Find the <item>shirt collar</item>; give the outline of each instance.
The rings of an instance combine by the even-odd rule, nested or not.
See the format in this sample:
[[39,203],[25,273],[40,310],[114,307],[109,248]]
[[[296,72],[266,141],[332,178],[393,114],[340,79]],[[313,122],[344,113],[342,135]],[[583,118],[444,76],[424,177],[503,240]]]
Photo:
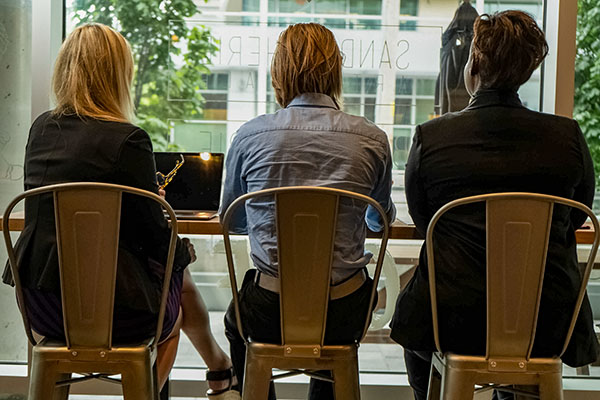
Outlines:
[[524,107],[520,100],[519,96],[516,90],[484,89],[479,89],[471,99],[467,109],[474,109],[495,106],[503,106],[519,108]]
[[326,108],[339,109],[335,103],[332,98],[327,95],[319,93],[303,93],[294,98],[288,105],[286,108],[293,107],[303,107]]

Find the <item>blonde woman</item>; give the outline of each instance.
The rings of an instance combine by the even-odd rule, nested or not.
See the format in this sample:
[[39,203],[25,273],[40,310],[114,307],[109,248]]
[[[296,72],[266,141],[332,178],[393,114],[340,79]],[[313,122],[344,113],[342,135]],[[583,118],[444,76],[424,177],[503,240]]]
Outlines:
[[[130,90],[133,74],[133,62],[130,47],[121,35],[104,24],[88,24],[75,29],[63,43],[55,65],[52,85],[57,107],[39,116],[30,129],[25,158],[25,189],[65,182],[86,181],[106,182],[131,186],[158,193],[151,141],[146,132],[132,124],[133,112]],[[146,338],[153,334],[164,267],[161,263],[166,259],[169,230],[159,206],[137,199],[123,198],[113,330],[113,341],[127,342]],[[158,370],[160,386],[164,385],[174,361],[182,328],[209,367],[209,398],[232,398],[229,390],[235,381],[230,359],[217,344],[211,334],[208,313],[186,267],[196,259],[194,248],[188,239],[178,239],[173,272],[161,341],[158,347]],[[26,302],[25,307],[34,330],[43,336],[64,339],[60,294],[53,207],[51,198],[34,198],[26,202],[25,227],[16,245],[16,254],[19,259]],[[11,283],[10,276],[5,271],[4,282]]]

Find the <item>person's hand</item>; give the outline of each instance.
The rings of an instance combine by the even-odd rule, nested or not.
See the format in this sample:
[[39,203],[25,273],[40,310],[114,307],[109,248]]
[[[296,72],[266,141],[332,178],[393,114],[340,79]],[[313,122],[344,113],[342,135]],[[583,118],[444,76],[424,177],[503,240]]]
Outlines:
[[163,189],[159,189],[158,192],[159,196],[163,198],[164,199],[165,199],[166,193],[167,192]]
[[187,246],[188,251],[190,255],[190,260],[191,258],[190,264],[195,262],[196,260],[197,259],[195,250],[193,245],[188,238],[184,238],[182,239],[183,243]]

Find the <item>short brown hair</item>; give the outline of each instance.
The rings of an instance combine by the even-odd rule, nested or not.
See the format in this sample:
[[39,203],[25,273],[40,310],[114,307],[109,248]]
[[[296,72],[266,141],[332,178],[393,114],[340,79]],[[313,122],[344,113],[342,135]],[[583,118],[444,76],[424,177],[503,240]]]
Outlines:
[[279,37],[272,61],[271,69],[272,83],[275,93],[276,99],[280,106],[285,107],[297,96],[304,93],[321,93],[330,96],[339,107],[342,85],[342,59],[341,54],[332,32],[324,26],[316,23],[301,23],[288,27]]
[[521,11],[511,10],[490,15],[486,13],[478,17],[474,24],[474,36],[472,46],[472,53],[474,72],[479,74],[482,88],[507,89],[516,89],[528,80],[534,71],[541,63],[548,52],[548,46],[543,32],[538,26],[535,20],[528,14]]
[[123,36],[108,26],[96,23],[79,26],[68,36],[62,45],[55,64],[52,83],[56,104],[54,115],[74,114],[103,120],[129,122],[133,119],[133,107],[130,90],[133,76],[133,60],[129,44]]

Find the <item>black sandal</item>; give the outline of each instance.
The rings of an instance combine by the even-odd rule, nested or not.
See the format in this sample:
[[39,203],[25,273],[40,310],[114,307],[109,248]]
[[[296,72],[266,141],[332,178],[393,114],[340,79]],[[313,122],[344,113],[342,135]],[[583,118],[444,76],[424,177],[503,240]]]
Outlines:
[[225,370],[207,371],[206,376],[206,381],[221,381],[228,380],[228,385],[226,388],[218,390],[209,389],[206,394],[210,400],[236,400],[241,399],[240,393],[232,388],[234,384],[234,378],[236,377],[232,366],[231,368]]

